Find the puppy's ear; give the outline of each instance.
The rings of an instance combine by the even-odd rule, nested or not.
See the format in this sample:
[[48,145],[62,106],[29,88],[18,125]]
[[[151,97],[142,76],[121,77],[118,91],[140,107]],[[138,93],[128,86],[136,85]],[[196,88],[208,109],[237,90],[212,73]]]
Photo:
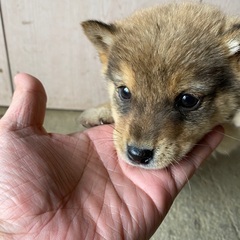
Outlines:
[[234,39],[232,39],[228,41],[227,44],[229,51],[229,56],[233,56],[239,53],[240,53],[240,40]]
[[109,49],[112,45],[114,41],[116,32],[116,28],[114,24],[105,24],[105,23],[93,20],[88,20],[90,21],[86,21],[81,24],[86,35],[89,39],[94,45],[100,54],[108,54],[109,50]]
[[238,110],[235,114],[233,119],[233,123],[236,127],[240,127],[240,110]]
[[240,23],[238,24],[233,24],[231,28],[228,30],[226,35],[228,36],[227,45],[229,52],[229,56],[233,56],[240,53]]
[[[232,24],[225,34],[225,42],[227,43],[228,51],[228,55],[231,59],[232,60],[237,62],[237,65],[239,65],[240,53],[240,23],[234,23],[236,24]],[[233,123],[236,127],[240,128],[240,109],[236,111],[234,116],[233,119]]]

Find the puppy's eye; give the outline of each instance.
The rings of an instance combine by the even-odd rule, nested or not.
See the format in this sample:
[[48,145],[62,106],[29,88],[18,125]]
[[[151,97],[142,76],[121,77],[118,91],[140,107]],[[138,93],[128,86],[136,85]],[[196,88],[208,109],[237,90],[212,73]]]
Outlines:
[[118,88],[118,92],[119,98],[123,101],[130,100],[131,98],[131,93],[129,89],[125,86],[122,86]]
[[180,110],[187,111],[191,111],[195,110],[199,107],[201,102],[199,98],[191,94],[182,94],[177,98],[176,103],[176,107]]

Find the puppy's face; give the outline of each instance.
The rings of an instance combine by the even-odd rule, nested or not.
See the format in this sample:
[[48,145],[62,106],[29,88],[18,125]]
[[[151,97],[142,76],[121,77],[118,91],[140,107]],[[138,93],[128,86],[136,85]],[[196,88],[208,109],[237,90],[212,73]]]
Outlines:
[[174,4],[145,10],[137,13],[131,17],[113,24],[109,25],[94,21],[83,22],[84,31],[96,47],[103,65],[103,72],[108,80],[110,97],[112,105],[112,112],[115,123],[115,144],[119,154],[128,162],[146,168],[163,168],[180,159],[209,131],[218,124],[232,120],[239,105],[239,88],[238,84],[240,80],[238,58],[240,35],[240,26],[235,23],[228,22],[220,12],[207,6],[195,4],[176,5]]

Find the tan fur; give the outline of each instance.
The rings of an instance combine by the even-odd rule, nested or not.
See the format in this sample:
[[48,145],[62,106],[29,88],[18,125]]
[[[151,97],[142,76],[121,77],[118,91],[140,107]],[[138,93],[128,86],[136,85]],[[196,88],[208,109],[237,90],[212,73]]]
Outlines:
[[99,56],[100,60],[104,67],[102,68],[107,68],[108,62],[108,58],[106,54],[104,53],[99,53]]
[[[88,21],[83,23],[83,29],[98,51],[103,67],[103,72],[108,82],[110,105],[102,106],[98,109],[87,110],[81,117],[81,123],[86,126],[98,125],[103,122],[98,119],[103,119],[107,123],[115,122],[114,140],[116,148],[121,158],[132,164],[147,168],[163,168],[182,158],[209,131],[218,124],[224,125],[227,135],[231,135],[231,138],[226,137],[218,150],[222,153],[227,153],[239,144],[236,139],[240,137],[240,112],[240,19],[225,16],[221,11],[209,5],[192,3],[174,4],[175,3],[141,10],[127,18],[108,25],[97,21]],[[144,161],[132,160],[132,154],[139,150],[141,157],[146,157]],[[198,100],[198,103],[183,108],[182,102],[186,97],[188,100],[187,104],[192,104],[191,100]],[[146,158],[147,153],[152,157]]]

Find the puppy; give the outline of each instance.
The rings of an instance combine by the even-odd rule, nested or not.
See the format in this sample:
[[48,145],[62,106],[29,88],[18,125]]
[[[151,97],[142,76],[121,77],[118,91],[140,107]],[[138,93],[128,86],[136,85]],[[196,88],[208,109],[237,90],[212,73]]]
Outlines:
[[125,19],[109,24],[92,20],[83,22],[82,26],[86,35],[96,48],[102,63],[102,70],[108,84],[110,103],[93,109],[86,110],[80,118],[82,124],[87,127],[108,123],[115,123],[114,139],[116,148],[120,157],[129,163],[141,167],[151,169],[163,168],[179,160],[190,151],[199,140],[216,125],[223,124],[227,136],[216,150],[222,153],[227,153],[235,148],[239,142],[240,131],[238,127],[240,126],[240,19],[226,16],[219,10],[212,6],[193,3],[185,3],[179,4],[173,3],[168,5],[158,6],[138,11]]

